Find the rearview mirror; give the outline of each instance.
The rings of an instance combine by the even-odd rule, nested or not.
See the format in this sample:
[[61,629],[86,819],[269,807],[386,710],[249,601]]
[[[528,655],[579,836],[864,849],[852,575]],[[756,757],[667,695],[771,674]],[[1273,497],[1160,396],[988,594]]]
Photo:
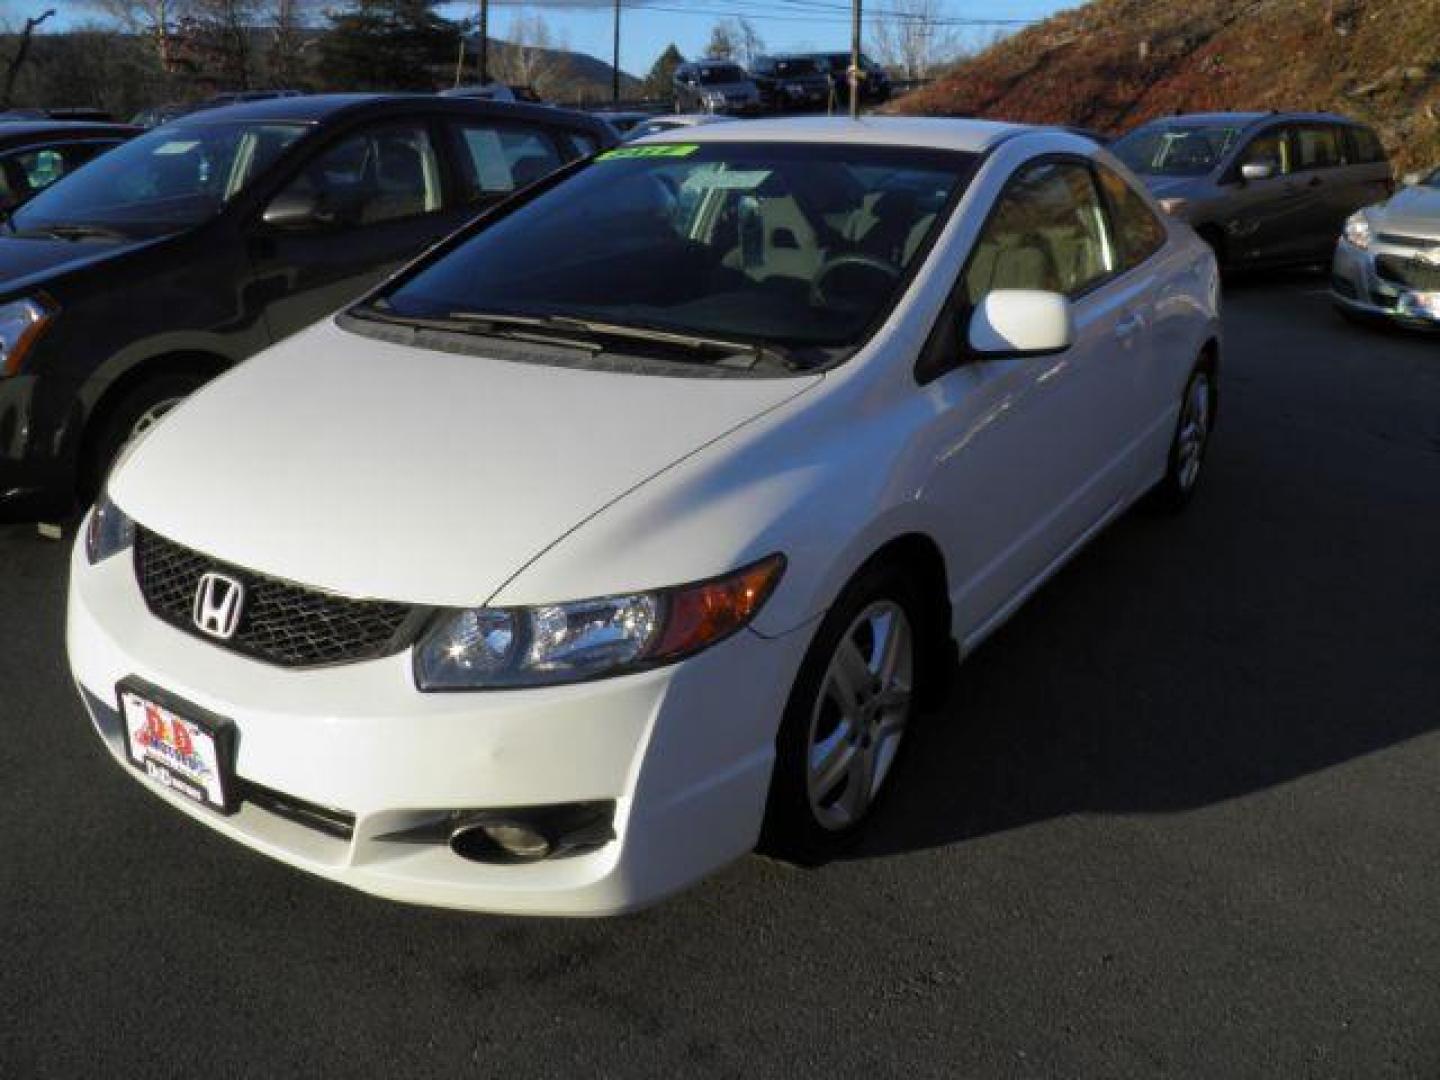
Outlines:
[[1273,164],[1264,162],[1252,162],[1241,165],[1241,177],[1247,181],[1260,181],[1272,178],[1275,174],[1275,168]]
[[296,190],[287,190],[276,196],[266,207],[262,215],[262,221],[270,228],[291,231],[314,228],[322,224],[319,212],[318,200],[313,194]]
[[1074,342],[1074,321],[1069,299],[1058,293],[1036,290],[1003,289],[990,292],[981,301],[971,317],[968,334],[969,348],[984,357],[1032,356],[1059,353],[1069,348]]

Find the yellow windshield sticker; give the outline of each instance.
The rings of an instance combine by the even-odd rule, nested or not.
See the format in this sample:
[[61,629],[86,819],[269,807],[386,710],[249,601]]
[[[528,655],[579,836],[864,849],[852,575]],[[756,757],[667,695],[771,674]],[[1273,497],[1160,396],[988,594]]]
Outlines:
[[697,144],[657,144],[626,147],[607,150],[597,155],[596,161],[653,158],[675,158],[686,157],[696,152],[699,148]]

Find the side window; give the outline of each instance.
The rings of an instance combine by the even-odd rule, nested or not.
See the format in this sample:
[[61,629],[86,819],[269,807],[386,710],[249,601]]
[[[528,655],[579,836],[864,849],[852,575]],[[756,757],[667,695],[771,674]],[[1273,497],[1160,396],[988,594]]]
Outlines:
[[1371,129],[1362,127],[1349,127],[1348,131],[1352,148],[1351,161],[1359,164],[1383,163],[1387,160],[1383,147],[1378,137]]
[[1273,129],[1254,137],[1241,154],[1236,165],[1261,164],[1270,165],[1276,175],[1285,175],[1292,171],[1290,143],[1281,129]]
[[459,161],[464,199],[471,201],[490,196],[507,194],[542,179],[562,164],[554,144],[543,131],[515,126],[480,122],[456,124],[459,140]]
[[1010,180],[975,247],[964,275],[964,293],[971,306],[996,289],[1037,289],[1073,295],[1113,273],[1116,267],[1100,198],[1087,165],[1069,162],[1039,162],[1024,167]]
[[1334,168],[1341,165],[1344,159],[1340,129],[1330,125],[1310,125],[1293,129],[1296,161],[1295,170],[1300,171]]
[[442,208],[440,168],[428,130],[423,124],[392,124],[366,129],[348,136],[310,160],[275,200],[313,200],[316,220],[323,224],[345,227],[363,226],[435,212]]
[[1112,214],[1113,231],[1123,268],[1128,269],[1143,262],[1163,246],[1167,235],[1166,228],[1142,197],[1118,174],[1100,164],[1097,171]]

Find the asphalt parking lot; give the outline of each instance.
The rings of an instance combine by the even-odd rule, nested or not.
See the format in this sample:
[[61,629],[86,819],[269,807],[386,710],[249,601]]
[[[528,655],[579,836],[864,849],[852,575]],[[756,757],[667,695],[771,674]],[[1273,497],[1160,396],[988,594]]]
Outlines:
[[66,675],[62,638],[66,547],[11,526],[0,537],[0,1076],[307,1076],[856,1075],[1072,1077],[1435,1076],[1440,1073],[1440,340],[1354,329],[1332,317],[1318,277],[1294,275],[1230,286],[1220,425],[1197,502],[1176,520],[1133,514],[1109,530],[964,666],[948,703],[917,737],[889,804],[854,857],[808,872],[749,857],[691,892],[635,917],[593,922],[478,917],[397,906],[318,881],[237,847],[168,809],[117,768],[91,733]]

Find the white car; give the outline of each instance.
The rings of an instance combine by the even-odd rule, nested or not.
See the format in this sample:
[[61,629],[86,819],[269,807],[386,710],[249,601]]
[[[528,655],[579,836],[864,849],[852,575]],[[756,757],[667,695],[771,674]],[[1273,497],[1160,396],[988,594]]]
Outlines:
[[1058,131],[954,119],[808,119],[699,127],[605,152],[465,228],[357,305],[237,367],[180,405],[125,452],[75,548],[68,612],[69,660],[96,730],[116,761],[160,798],[229,837],[307,871],[389,898],[469,909],[544,914],[609,914],[656,902],[757,846],[803,862],[822,859],[855,836],[883,791],[914,710],[941,691],[954,655],[969,652],[1083,544],[1142,495],[1178,508],[1197,485],[1215,407],[1220,331],[1216,266],[1208,249],[1094,142]]

